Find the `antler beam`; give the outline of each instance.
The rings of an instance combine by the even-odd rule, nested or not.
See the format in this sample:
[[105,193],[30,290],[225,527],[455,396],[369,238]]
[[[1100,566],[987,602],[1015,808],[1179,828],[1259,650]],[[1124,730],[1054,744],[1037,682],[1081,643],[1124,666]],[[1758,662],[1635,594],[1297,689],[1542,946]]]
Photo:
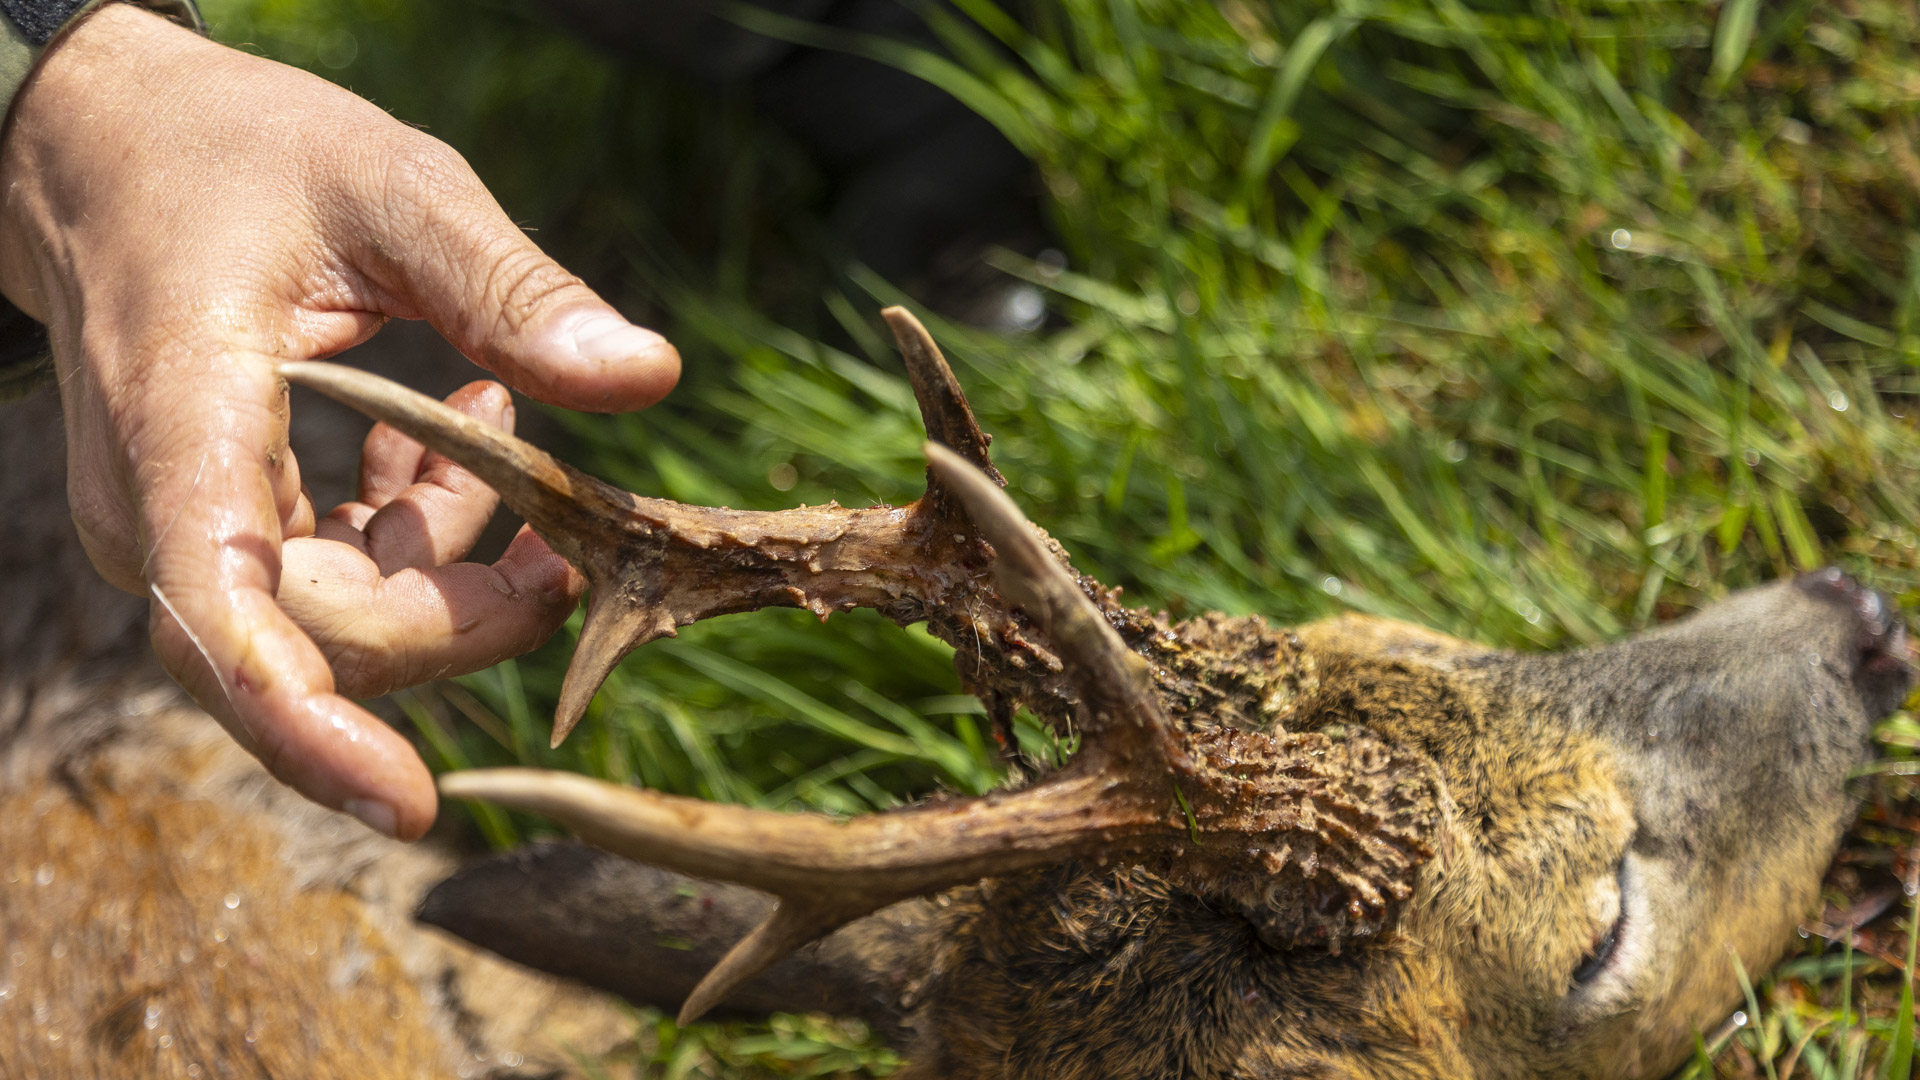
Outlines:
[[[974,537],[935,490],[912,509],[883,507],[852,511],[833,505],[767,513],[692,506],[630,494],[563,464],[537,448],[399,385],[344,365],[303,361],[280,364],[281,377],[328,395],[402,431],[481,477],[590,583],[587,615],[556,709],[552,745],[557,747],[576,725],[611,669],[631,650],[699,619],[774,606],[801,606],[821,615],[857,607],[876,607],[902,623],[923,620],[961,584],[933,572],[960,564]],[[986,439],[944,358],[918,320],[901,308],[883,312],[899,339],[928,430],[947,440],[957,456],[989,470]],[[975,557],[973,570],[984,572],[984,559]]]

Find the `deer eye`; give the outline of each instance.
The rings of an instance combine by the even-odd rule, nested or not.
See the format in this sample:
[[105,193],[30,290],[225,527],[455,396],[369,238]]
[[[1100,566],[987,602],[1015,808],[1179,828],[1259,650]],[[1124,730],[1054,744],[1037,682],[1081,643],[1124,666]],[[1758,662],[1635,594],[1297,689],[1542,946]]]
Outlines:
[[1610,967],[1628,923],[1628,889],[1626,861],[1623,857],[1615,876],[1615,917],[1603,932],[1597,935],[1570,975],[1571,989],[1578,989],[1588,986]]
[[1571,980],[1575,987],[1586,986],[1605,970],[1615,951],[1620,931],[1625,920],[1624,913],[1588,950],[1572,973]]

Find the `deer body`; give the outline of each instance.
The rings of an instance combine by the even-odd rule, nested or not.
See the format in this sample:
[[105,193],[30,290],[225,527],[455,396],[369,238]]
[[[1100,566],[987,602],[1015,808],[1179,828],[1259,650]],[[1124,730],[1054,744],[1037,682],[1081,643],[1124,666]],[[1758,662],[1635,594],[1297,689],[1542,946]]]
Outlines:
[[[1626,1078],[1663,1076],[1740,998],[1738,971],[1764,971],[1817,897],[1819,879],[1853,810],[1845,778],[1868,755],[1870,723],[1897,707],[1914,678],[1902,622],[1884,599],[1830,570],[1744,592],[1687,619],[1612,646],[1549,656],[1497,652],[1400,624],[1352,617],[1282,633],[1257,620],[1209,615],[1178,626],[1120,605],[1008,501],[957,382],[916,320],[889,310],[931,437],[928,495],[909,508],[742,514],[642,499],[611,489],[417,398],[331,368],[291,364],[282,371],[404,429],[482,475],[587,574],[594,592],[555,730],[563,737],[606,670],[626,651],[700,617],[781,603],[829,611],[868,605],[950,641],[964,683],[1000,718],[1017,705],[1084,739],[1073,761],[1017,791],[841,821],[728,808],[521,769],[449,775],[442,791],[546,812],[613,853],[772,894],[779,901],[724,955],[716,941],[689,965],[712,967],[697,983],[662,985],[655,999],[692,1017],[780,976],[782,958],[830,933],[867,1017],[902,1033],[918,1077]],[[455,879],[428,906],[428,918],[536,965],[566,930],[470,922]],[[537,859],[519,864],[564,921],[565,874]],[[863,949],[864,925],[893,903],[887,949]],[[695,585],[657,568],[702,567]],[[658,903],[629,912],[645,927]]]
[[[1069,763],[1014,790],[843,820],[730,807],[523,769],[449,774],[442,791],[550,814],[605,851],[551,844],[480,861],[427,888],[446,865],[392,844],[321,858],[295,801],[202,744],[48,738],[47,708],[0,679],[18,713],[2,829],[45,819],[1,846],[0,922],[37,983],[67,988],[43,1010],[0,997],[0,1035],[31,1047],[29,1075],[186,1075],[153,1034],[162,1016],[217,1063],[264,1060],[263,1032],[286,1038],[272,1053],[375,1057],[407,1076],[447,1062],[450,1030],[472,1047],[499,1047],[536,1016],[588,1016],[554,996],[468,975],[490,962],[393,915],[397,905],[502,955],[694,1015],[710,1010],[827,1009],[860,1015],[897,1039],[913,1078],[1658,1079],[1739,1001],[1737,970],[1764,971],[1817,897],[1820,877],[1853,810],[1845,777],[1867,755],[1870,724],[1896,706],[1913,680],[1902,622],[1882,598],[1829,571],[1746,591],[1679,622],[1612,646],[1549,656],[1499,652],[1402,624],[1351,616],[1282,632],[1255,618],[1207,615],[1179,625],[1121,605],[1006,500],[959,386],[917,321],[890,310],[932,438],[929,495],[910,507],[749,514],[628,496],[416,394],[332,365],[286,364],[282,374],[367,410],[477,473],[587,574],[594,591],[555,727],[562,737],[624,652],[696,619],[779,604],[827,613],[864,605],[948,639],[964,681],[998,719],[1020,706],[1083,742]],[[56,931],[49,912],[102,911]],[[380,1075],[338,1064],[297,1075]],[[249,890],[229,906],[221,882],[245,879]]]

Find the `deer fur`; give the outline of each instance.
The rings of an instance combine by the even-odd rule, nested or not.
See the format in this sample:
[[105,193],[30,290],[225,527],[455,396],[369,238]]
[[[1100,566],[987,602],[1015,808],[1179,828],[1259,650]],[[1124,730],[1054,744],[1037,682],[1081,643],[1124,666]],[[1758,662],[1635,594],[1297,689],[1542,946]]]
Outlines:
[[[933,997],[957,1006],[926,1011],[923,1076],[1228,1076],[1362,1078],[1661,1077],[1741,1000],[1734,961],[1751,974],[1773,966],[1800,920],[1817,907],[1819,879],[1852,813],[1844,778],[1867,754],[1867,722],[1896,704],[1901,675],[1861,698],[1833,663],[1851,666],[1860,648],[1855,609],[1790,581],[1742,595],[1690,621],[1616,647],[1551,657],[1498,653],[1369,619],[1349,618],[1305,628],[1300,637],[1323,676],[1296,713],[1315,723],[1364,724],[1386,736],[1426,747],[1445,775],[1452,805],[1442,839],[1392,937],[1343,954],[1264,949],[1247,927],[1194,894],[1138,872],[1071,867],[970,896],[938,947]],[[1594,901],[1615,883],[1624,855],[1636,894],[1616,970],[1578,992],[1567,978],[1599,930]],[[1046,1022],[1072,1002],[1073,1025]]]

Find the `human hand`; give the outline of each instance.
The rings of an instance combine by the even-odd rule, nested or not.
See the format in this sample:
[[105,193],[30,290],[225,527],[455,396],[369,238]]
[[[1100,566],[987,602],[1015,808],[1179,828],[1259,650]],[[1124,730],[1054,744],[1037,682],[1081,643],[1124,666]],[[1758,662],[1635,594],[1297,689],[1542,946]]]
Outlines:
[[[170,672],[278,777],[314,799],[406,839],[430,826],[437,805],[430,776],[408,742],[341,694],[366,695],[487,664],[538,644],[567,616],[581,588],[576,574],[528,532],[492,568],[458,563],[494,504],[471,476],[384,428],[368,436],[360,499],[317,522],[287,444],[288,398],[276,362],[328,356],[369,337],[387,317],[425,318],[465,353],[519,390],[566,407],[614,411],[651,405],[677,380],[678,354],[654,333],[634,326],[539,251],[510,221],[455,152],[344,90],[297,70],[222,47],[130,5],[106,4],[53,46],[17,99],[0,160],[0,292],[50,328],[68,431],[70,500],[79,535],[97,569],[116,586],[151,597],[153,645]],[[472,384],[450,399],[471,414],[510,427],[506,394],[495,384]]]

